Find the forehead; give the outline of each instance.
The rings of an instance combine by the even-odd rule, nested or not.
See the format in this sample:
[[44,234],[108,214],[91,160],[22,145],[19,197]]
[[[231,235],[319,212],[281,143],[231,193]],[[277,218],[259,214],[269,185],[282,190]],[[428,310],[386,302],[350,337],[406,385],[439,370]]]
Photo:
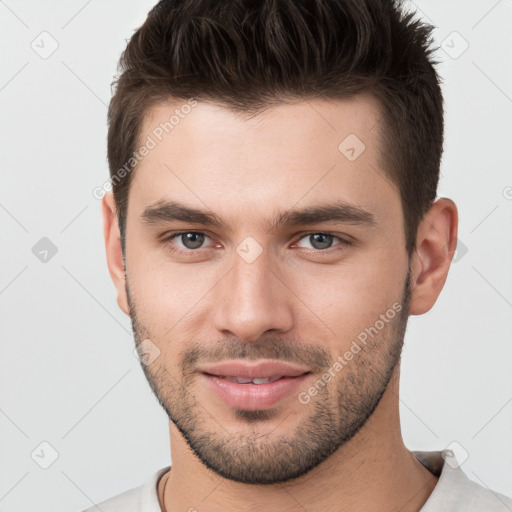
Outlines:
[[344,200],[379,214],[379,209],[400,209],[398,191],[381,167],[380,110],[377,100],[369,95],[360,95],[344,100],[310,100],[275,106],[253,116],[235,113],[226,108],[209,103],[175,100],[154,106],[145,117],[139,140],[139,147],[146,145],[151,148],[137,166],[130,190],[130,202],[139,210],[162,199],[169,198],[213,209],[221,215],[243,214],[248,218],[250,212],[285,210],[299,202],[304,206],[322,200]]
[[311,135],[312,140],[320,135],[331,135],[326,142],[334,142],[344,135],[353,134],[372,143],[371,137],[377,136],[381,114],[381,109],[378,100],[370,94],[364,93],[343,100],[311,99],[271,106],[257,113],[235,112],[227,107],[191,99],[174,99],[153,106],[145,115],[139,139],[139,145],[143,144],[146,137],[150,135],[158,144],[174,138],[187,139],[190,144],[210,145],[219,142],[226,146],[229,138],[237,145],[250,139],[259,144],[267,144],[275,146],[279,143],[292,150],[304,135]]

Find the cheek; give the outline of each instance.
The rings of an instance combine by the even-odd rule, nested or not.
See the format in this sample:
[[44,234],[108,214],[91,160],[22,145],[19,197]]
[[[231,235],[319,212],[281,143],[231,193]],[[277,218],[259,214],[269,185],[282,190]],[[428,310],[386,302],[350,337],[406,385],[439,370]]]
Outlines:
[[135,253],[130,262],[130,266],[128,270],[131,294],[136,306],[139,318],[150,330],[156,338],[163,340],[171,339],[184,329],[199,310],[221,274],[221,269],[212,266],[204,266],[191,264],[181,265],[174,264],[159,256],[152,260],[147,257],[140,257]]
[[350,345],[351,341],[367,328],[371,326],[390,310],[395,315],[393,305],[401,302],[408,261],[399,253],[387,254],[383,251],[379,254],[373,253],[370,257],[361,258],[357,263],[330,267],[323,267],[307,272],[296,272],[293,286],[303,303],[309,307],[315,314],[308,313],[300,322],[299,328],[302,332],[309,331],[309,336],[325,336],[333,353],[337,353]]
[[[337,264],[318,264],[296,260],[294,265],[283,263],[281,277],[293,292],[276,298],[284,301],[295,310],[296,328],[301,338],[321,343],[334,354],[349,346],[352,340],[366,328],[372,325],[397,301],[401,300],[407,265],[406,255],[396,248],[398,244],[383,244],[361,251]],[[188,264],[178,264],[169,260],[163,251],[143,251],[133,246],[128,267],[131,291],[141,323],[145,325],[165,351],[177,351],[184,340],[207,331],[213,336],[211,323],[217,304],[214,298],[222,285],[222,277],[230,268],[214,261]]]

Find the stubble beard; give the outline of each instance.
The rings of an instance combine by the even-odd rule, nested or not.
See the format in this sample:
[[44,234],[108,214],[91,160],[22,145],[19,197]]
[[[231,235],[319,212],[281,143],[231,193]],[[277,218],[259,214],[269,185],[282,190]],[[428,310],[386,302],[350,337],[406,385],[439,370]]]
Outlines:
[[[299,413],[306,412],[295,428],[283,434],[271,433],[261,434],[258,427],[275,419],[281,431],[286,424],[287,413],[277,408],[258,410],[232,409],[240,430],[233,432],[232,419],[229,428],[224,427],[210,401],[203,403],[196,399],[192,390],[198,376],[194,369],[198,360],[211,361],[225,359],[255,359],[264,358],[289,361],[317,369],[320,376],[335,364],[330,355],[320,347],[266,337],[261,343],[244,343],[237,340],[218,342],[212,350],[193,343],[180,354],[180,376],[173,375],[163,364],[162,358],[158,358],[150,365],[141,364],[152,391],[170,419],[177,428],[193,452],[205,466],[224,478],[248,484],[274,484],[287,482],[304,475],[324,461],[359,432],[376,409],[400,360],[409,313],[410,291],[410,268],[402,294],[401,311],[367,344],[353,358],[325,387],[321,387],[308,404],[297,406]],[[148,338],[154,341],[148,328],[141,323],[130,294],[127,280],[127,294],[136,345]]]

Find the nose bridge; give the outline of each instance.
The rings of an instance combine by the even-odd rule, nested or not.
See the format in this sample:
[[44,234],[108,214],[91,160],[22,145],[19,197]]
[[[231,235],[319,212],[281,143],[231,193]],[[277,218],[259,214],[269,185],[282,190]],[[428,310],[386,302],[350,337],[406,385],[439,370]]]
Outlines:
[[267,304],[273,300],[271,282],[273,275],[269,268],[269,259],[268,254],[262,254],[253,261],[247,260],[238,255],[233,258],[233,269],[231,273],[231,285],[233,288],[232,292],[236,294],[238,299],[248,304],[254,301],[258,301],[262,303],[261,305]]
[[233,256],[231,269],[225,277],[216,296],[215,313],[214,317],[217,330],[227,332],[231,335],[246,341],[255,341],[268,330],[274,330],[284,332],[291,328],[293,319],[291,306],[286,289],[271,269],[272,265],[272,257],[267,251],[259,250],[259,254],[255,254],[256,247],[245,246],[242,242]]

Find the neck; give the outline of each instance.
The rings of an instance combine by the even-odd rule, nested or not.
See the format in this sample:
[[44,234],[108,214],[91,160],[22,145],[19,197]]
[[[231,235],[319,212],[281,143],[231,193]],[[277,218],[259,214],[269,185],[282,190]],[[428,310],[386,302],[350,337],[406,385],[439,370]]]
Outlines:
[[162,510],[169,512],[181,510],[205,510],[209,512],[279,510],[284,512],[317,511],[328,512],[342,509],[346,512],[375,512],[385,510],[399,510],[403,512],[419,512],[436,485],[438,478],[428,471],[406,448],[401,437],[398,404],[398,366],[379,404],[370,418],[356,435],[321,464],[305,475],[287,483],[270,485],[249,485],[225,479],[206,468],[192,452],[179,432],[171,421],[170,428],[173,464],[171,470],[159,482],[159,497]]

